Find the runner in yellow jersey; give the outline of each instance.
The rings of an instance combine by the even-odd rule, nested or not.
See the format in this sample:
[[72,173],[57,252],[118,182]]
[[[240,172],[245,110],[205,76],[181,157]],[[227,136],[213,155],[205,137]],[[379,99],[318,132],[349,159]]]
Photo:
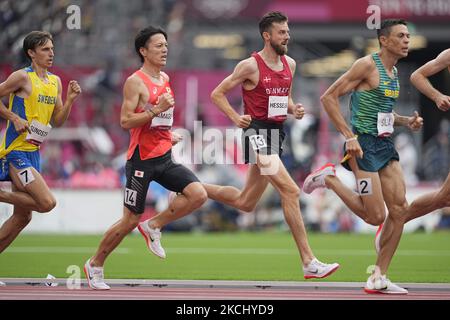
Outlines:
[[56,200],[40,173],[40,163],[39,146],[46,138],[52,126],[57,127],[62,126],[68,117],[73,103],[77,96],[81,93],[81,89],[77,82],[72,80],[68,85],[66,101],[62,102],[62,87],[60,78],[47,70],[53,65],[54,55],[53,39],[50,33],[39,31],[33,31],[26,36],[23,43],[23,50],[31,62],[29,67],[13,72],[4,82],[0,83],[0,98],[9,95],[9,109],[0,101],[0,116],[7,120],[7,127],[0,146],[0,181],[12,181],[12,192],[0,191],[0,202],[11,203],[14,207],[12,216],[0,227],[0,253],[5,250],[32,218],[32,211],[48,212],[56,206]]

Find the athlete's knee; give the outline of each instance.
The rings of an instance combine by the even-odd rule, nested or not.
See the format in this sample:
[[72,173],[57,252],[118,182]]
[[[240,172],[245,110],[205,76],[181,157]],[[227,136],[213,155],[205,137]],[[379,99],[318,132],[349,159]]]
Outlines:
[[189,201],[190,199],[191,204],[194,208],[198,208],[202,206],[207,200],[208,199],[208,195],[205,189],[203,187],[201,188],[197,188],[194,193],[190,196]]
[[376,208],[369,211],[369,214],[365,220],[368,224],[370,224],[374,226],[378,226],[382,224],[384,221],[386,217],[386,214],[384,208]]
[[236,208],[246,213],[250,213],[254,211],[256,207],[256,203],[250,202],[247,200],[241,200],[240,198],[240,202],[239,200],[236,207],[238,207]]
[[404,203],[398,204],[393,205],[388,208],[389,210],[389,218],[395,221],[403,221],[405,218],[407,214],[408,207],[408,203],[405,201]]
[[281,193],[280,195],[282,199],[298,199],[300,196],[300,189],[297,185],[293,184],[289,184],[281,189]]

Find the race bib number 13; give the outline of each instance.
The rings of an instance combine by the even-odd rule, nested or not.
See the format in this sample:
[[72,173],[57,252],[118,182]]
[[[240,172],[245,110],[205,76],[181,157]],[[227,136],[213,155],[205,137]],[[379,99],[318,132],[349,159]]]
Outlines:
[[259,149],[267,147],[267,144],[265,140],[263,135],[253,135],[249,137],[250,142],[254,151],[260,150]]

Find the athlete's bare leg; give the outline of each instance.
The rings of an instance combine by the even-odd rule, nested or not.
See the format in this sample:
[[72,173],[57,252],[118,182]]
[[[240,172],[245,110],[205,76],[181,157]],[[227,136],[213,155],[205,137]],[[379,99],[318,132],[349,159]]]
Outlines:
[[350,209],[363,220],[368,223],[376,226],[382,224],[385,218],[385,208],[382,190],[379,176],[377,172],[368,172],[359,169],[355,159],[351,158],[349,161],[350,166],[355,176],[356,180],[365,179],[371,183],[361,190],[361,194],[357,194],[342,183],[338,177],[329,175],[325,177],[325,183],[328,188],[333,190]]
[[158,228],[160,229],[169,223],[176,220],[181,218],[192,212],[200,207],[206,202],[207,198],[207,194],[204,188],[200,182],[193,182],[184,188],[182,194],[178,195],[172,200],[167,209],[155,216],[150,219],[149,224],[150,228]]
[[120,244],[124,237],[137,227],[140,220],[141,215],[135,214],[128,209],[129,208],[124,207],[123,212],[123,217],[108,229],[104,235],[102,240],[94,256],[90,260],[90,265],[94,267],[103,267],[104,263],[106,259],[115,248]]
[[[4,251],[14,240],[24,228],[28,225],[32,218],[32,211],[15,205],[13,209],[13,213],[11,217],[5,221],[3,225],[0,228],[0,253]],[[17,192],[17,188],[13,185],[12,186],[13,192]]]
[[[43,213],[51,211],[56,205],[56,201],[45,181],[37,170],[31,167],[29,168],[34,179],[34,180],[24,186],[19,176],[19,170],[10,164],[9,168],[12,184],[16,186],[16,189],[11,192],[0,191],[0,201],[29,210]],[[32,177],[28,177],[28,173],[26,178],[30,179]]]
[[298,249],[303,265],[306,266],[315,258],[308,242],[307,235],[301,213],[299,200],[300,194],[300,189],[289,174],[278,156],[279,155],[258,155],[258,164],[262,173],[267,168],[278,168],[273,174],[264,175],[267,179],[279,193],[281,199],[281,203],[285,219],[291,231]]
[[444,207],[450,207],[450,173],[449,173],[444,183],[440,189],[434,192],[429,193],[419,197],[412,202],[408,209],[408,213],[405,219],[405,223],[411,220]]
[[222,186],[210,184],[203,184],[207,192],[210,199],[226,204],[245,212],[252,212],[255,208],[266,188],[269,182],[265,176],[261,175],[259,167],[255,164],[251,164],[247,174],[247,177],[245,185],[242,191],[232,186]]
[[398,161],[391,161],[388,165],[380,171],[380,177],[382,185],[383,194],[389,214],[384,224],[380,240],[380,252],[379,252],[376,265],[380,268],[380,274],[386,274],[390,263],[400,241],[403,230],[404,223],[407,212],[408,206],[406,199],[406,189],[402,170]]

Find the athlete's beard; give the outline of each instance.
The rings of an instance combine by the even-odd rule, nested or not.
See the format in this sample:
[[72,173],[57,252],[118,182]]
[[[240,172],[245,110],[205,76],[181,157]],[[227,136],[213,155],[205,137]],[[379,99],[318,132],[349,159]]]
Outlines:
[[287,46],[285,47],[281,45],[278,45],[272,42],[270,42],[271,47],[272,47],[277,54],[281,56],[286,54],[288,50],[287,51]]

